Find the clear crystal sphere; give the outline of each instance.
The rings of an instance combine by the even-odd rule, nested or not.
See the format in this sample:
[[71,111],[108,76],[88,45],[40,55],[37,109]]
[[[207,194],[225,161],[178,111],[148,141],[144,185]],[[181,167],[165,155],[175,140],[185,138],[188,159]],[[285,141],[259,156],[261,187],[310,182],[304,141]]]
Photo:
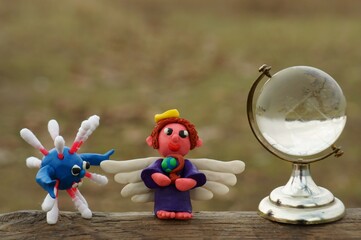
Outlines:
[[305,66],[295,66],[280,71],[273,75],[264,85],[261,90],[256,102],[256,112],[255,116],[257,124],[263,136],[267,141],[271,145],[276,149],[286,154],[299,157],[314,155],[321,152],[331,146],[337,139],[340,135],[346,123],[346,100],[340,87],[334,79],[326,73],[316,68]]

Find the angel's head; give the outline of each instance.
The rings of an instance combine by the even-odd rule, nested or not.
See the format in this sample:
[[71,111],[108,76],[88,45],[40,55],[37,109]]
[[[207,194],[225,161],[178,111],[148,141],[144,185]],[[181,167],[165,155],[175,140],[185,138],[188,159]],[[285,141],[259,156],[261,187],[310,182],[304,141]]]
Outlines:
[[179,113],[176,109],[172,109],[165,112],[161,114],[155,114],[155,120],[156,124],[150,136],[148,136],[146,140],[147,144],[157,150],[163,156],[167,156],[171,154],[179,154],[184,156],[191,150],[202,145],[202,141],[199,137],[194,125],[187,120],[179,117]]

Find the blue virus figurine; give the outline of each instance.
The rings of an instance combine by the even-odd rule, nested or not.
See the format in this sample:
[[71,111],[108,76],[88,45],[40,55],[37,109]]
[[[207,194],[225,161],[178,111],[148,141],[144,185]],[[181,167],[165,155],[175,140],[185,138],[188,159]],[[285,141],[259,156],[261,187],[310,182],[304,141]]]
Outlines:
[[42,209],[47,212],[47,220],[48,224],[54,224],[57,222],[59,213],[58,204],[58,190],[66,190],[73,202],[75,206],[81,214],[83,218],[89,219],[92,217],[92,213],[88,206],[87,202],[78,189],[82,182],[82,178],[86,177],[95,182],[101,185],[107,184],[108,180],[105,176],[93,173],[87,172],[91,165],[99,166],[102,161],[109,159],[110,155],[115,151],[111,150],[104,154],[95,154],[91,153],[77,154],[77,152],[81,146],[99,125],[99,117],[94,115],[82,122],[71,148],[66,147],[63,137],[59,135],[59,126],[56,120],[50,120],[48,124],[48,129],[51,136],[54,141],[55,148],[49,151],[45,149],[38,139],[30,130],[25,128],[20,131],[21,137],[28,143],[41,152],[44,156],[42,160],[35,157],[30,157],[26,159],[26,165],[30,168],[40,168],[36,176],[36,181],[42,188],[48,192],[42,204]]

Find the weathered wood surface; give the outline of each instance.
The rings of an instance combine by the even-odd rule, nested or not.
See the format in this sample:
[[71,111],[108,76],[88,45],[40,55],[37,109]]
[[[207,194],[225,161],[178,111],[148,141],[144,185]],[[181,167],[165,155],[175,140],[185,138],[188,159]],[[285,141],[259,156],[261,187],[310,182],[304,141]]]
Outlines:
[[48,225],[46,222],[46,216],[44,212],[40,211],[22,211],[9,213],[0,215],[0,239],[170,239],[174,238],[183,239],[229,239],[233,238],[238,239],[361,239],[361,209],[347,209],[347,214],[342,220],[332,223],[317,225],[305,226],[280,224],[266,220],[258,216],[256,212],[196,212],[193,220],[185,221],[176,220],[166,221],[156,219],[151,213],[139,212],[109,213],[95,212],[91,220],[82,219],[78,213],[66,212],[61,212],[60,219],[56,225]]

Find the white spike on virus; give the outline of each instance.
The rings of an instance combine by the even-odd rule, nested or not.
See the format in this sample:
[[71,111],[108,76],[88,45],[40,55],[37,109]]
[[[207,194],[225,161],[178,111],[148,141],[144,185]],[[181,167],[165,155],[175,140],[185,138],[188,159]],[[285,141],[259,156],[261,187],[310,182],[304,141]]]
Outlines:
[[59,137],[59,125],[57,121],[53,119],[48,122],[48,130],[53,140],[55,141],[55,139],[58,135]]
[[91,128],[91,125],[89,121],[88,120],[84,120],[81,125],[79,129],[75,139],[74,142],[77,142],[84,141],[90,128]]
[[35,157],[30,157],[26,159],[26,166],[29,168],[40,168],[41,164],[41,160]]
[[97,115],[93,115],[87,120],[83,121],[79,129],[73,144],[69,152],[72,154],[78,151],[80,147],[88,138],[94,131],[98,126],[99,124],[99,119],[100,119]]
[[65,142],[62,136],[57,136],[54,141],[55,148],[58,153],[58,157],[59,159],[63,159],[64,157],[63,150],[64,152]]
[[90,127],[91,133],[90,131],[89,135],[93,133],[92,132],[99,126],[99,120],[100,120],[99,116],[95,115],[94,115],[90,117],[89,118],[88,120],[91,124],[91,129]]
[[89,175],[87,175],[88,178],[96,183],[100,185],[105,185],[109,182],[108,181],[107,177],[99,174],[93,173],[89,173]]
[[[56,199],[52,198],[48,193],[47,195],[43,201],[42,205],[41,206],[43,211],[47,212],[51,210],[53,207],[56,201]],[[56,187],[55,189],[54,187],[54,191],[57,191]]]
[[48,155],[48,152],[43,146],[37,138],[29,129],[25,128],[20,131],[20,133],[21,137],[29,144],[40,151],[44,156]]
[[47,215],[47,220],[48,224],[51,224],[52,225],[57,223],[59,214],[58,204],[58,200],[56,199],[53,206],[51,210],[47,212],[46,217]]
[[89,119],[85,121],[90,125],[85,128],[87,129],[84,129],[85,133],[82,137],[82,139],[78,139],[84,142],[87,140],[87,139],[94,131],[99,125],[99,120],[100,118],[96,115],[92,115],[94,116],[89,117]]
[[83,202],[81,198],[80,199],[77,195],[72,199],[75,206],[81,214],[83,218],[88,219],[90,219],[92,217],[92,213],[90,209],[88,208],[87,204]]

